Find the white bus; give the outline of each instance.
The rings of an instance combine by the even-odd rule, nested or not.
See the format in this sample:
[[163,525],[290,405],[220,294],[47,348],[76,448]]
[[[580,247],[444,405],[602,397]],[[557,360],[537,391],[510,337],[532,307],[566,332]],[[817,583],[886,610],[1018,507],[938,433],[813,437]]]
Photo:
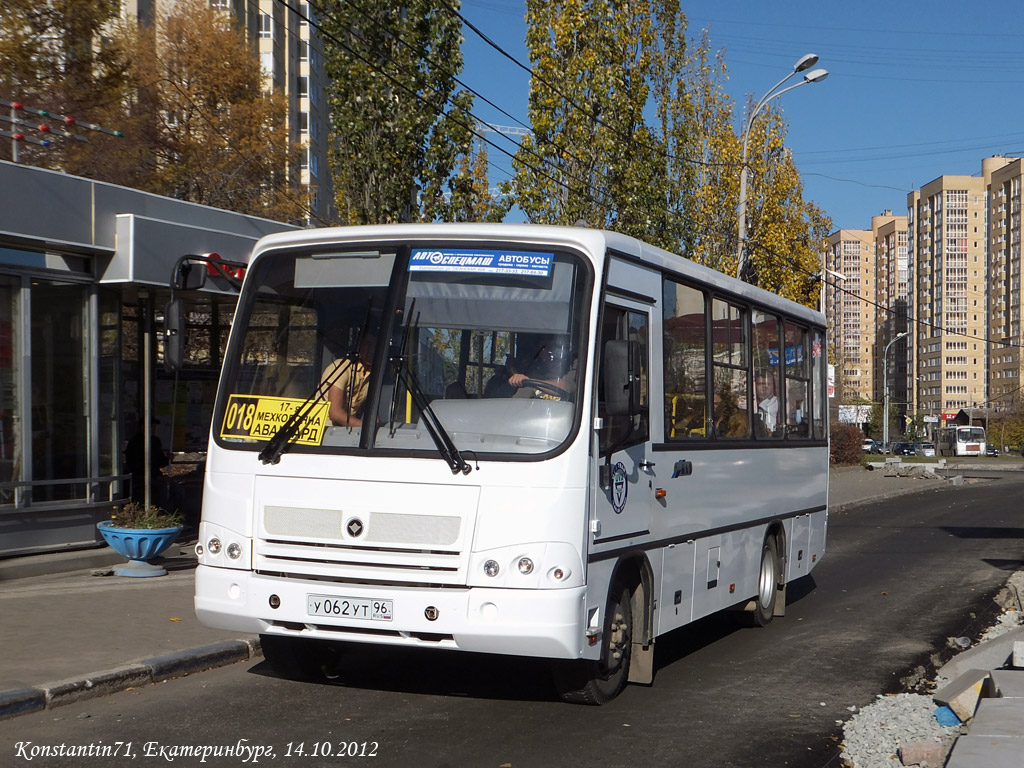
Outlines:
[[934,440],[938,456],[984,456],[986,452],[986,435],[984,427],[970,426],[947,426],[935,430]]
[[[559,691],[569,701],[604,704],[628,682],[652,683],[655,638],[716,611],[733,609],[762,626],[786,611],[786,584],[810,573],[825,551],[828,471],[825,333],[821,314],[629,237],[604,231],[525,225],[408,225],[313,230],[272,235],[257,243],[244,280],[223,365],[206,465],[195,601],[198,617],[208,626],[260,634],[265,658],[278,673],[307,679],[321,674],[339,649],[372,643],[551,658]],[[345,400],[353,424],[331,422],[325,391]],[[331,392],[331,377],[344,368],[369,377],[343,376],[348,392]]]

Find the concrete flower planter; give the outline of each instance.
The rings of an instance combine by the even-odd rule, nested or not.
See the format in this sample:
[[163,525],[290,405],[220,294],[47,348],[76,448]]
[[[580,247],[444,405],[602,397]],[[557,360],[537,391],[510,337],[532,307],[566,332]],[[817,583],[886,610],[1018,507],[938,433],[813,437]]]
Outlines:
[[167,571],[161,566],[152,564],[148,562],[169,546],[175,540],[182,529],[182,525],[157,529],[142,529],[120,528],[110,520],[97,523],[97,527],[106,542],[119,554],[127,558],[130,562],[115,569],[115,575],[134,577],[149,577],[166,575]]

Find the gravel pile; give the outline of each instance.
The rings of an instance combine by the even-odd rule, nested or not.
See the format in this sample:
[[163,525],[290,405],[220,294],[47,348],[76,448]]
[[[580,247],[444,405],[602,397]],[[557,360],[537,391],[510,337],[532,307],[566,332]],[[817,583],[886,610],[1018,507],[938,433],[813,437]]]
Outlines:
[[898,746],[911,742],[944,741],[960,734],[960,726],[943,727],[938,724],[934,716],[935,704],[929,695],[909,694],[879,695],[874,703],[862,709],[844,724],[844,739],[841,757],[856,768],[893,768],[901,765],[898,755]]
[[[944,742],[950,747],[954,738],[967,730],[966,726],[940,726],[933,713],[938,707],[930,695],[906,693],[895,695],[879,695],[875,702],[857,712],[857,707],[849,707],[856,714],[843,724],[844,734],[841,756],[845,765],[854,768],[899,768],[902,764],[898,755],[899,746],[914,742]],[[1024,623],[1024,611],[1010,609],[1003,612],[996,623],[983,634],[981,642],[992,639]],[[1018,572],[1008,584],[1016,594],[1016,604],[1020,605],[1020,593],[1024,591],[1013,584],[1024,577],[1024,572]],[[954,638],[953,644],[965,649],[971,647],[970,638]],[[950,681],[933,681],[932,690]]]

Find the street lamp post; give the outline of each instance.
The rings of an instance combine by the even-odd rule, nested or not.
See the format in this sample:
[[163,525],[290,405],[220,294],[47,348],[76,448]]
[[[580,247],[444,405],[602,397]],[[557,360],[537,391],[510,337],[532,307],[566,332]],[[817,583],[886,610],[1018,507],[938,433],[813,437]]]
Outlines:
[[737,277],[745,280],[746,262],[745,240],[746,236],[746,206],[747,162],[749,135],[754,121],[764,106],[770,101],[791,90],[806,84],[820,82],[828,76],[828,71],[824,69],[816,69],[806,73],[800,82],[784,88],[779,88],[795,74],[806,71],[817,63],[819,58],[816,54],[808,53],[801,57],[794,66],[793,71],[789,73],[764,94],[751,111],[746,123],[742,137],[741,169],[738,214]]
[[897,334],[886,346],[883,355],[883,446],[888,446],[889,442],[889,395],[887,371],[887,361],[889,349],[898,341],[908,335],[907,331]]

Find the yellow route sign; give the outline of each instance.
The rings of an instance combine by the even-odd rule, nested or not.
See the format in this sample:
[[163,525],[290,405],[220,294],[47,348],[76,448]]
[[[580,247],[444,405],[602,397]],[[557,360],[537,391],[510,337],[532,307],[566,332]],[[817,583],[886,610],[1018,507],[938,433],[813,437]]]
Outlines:
[[[305,401],[297,398],[285,398],[249,395],[230,395],[220,432],[220,437],[230,439],[267,440],[280,428]],[[313,405],[299,426],[294,442],[300,444],[317,445],[321,443],[326,426],[329,403],[325,401]]]

